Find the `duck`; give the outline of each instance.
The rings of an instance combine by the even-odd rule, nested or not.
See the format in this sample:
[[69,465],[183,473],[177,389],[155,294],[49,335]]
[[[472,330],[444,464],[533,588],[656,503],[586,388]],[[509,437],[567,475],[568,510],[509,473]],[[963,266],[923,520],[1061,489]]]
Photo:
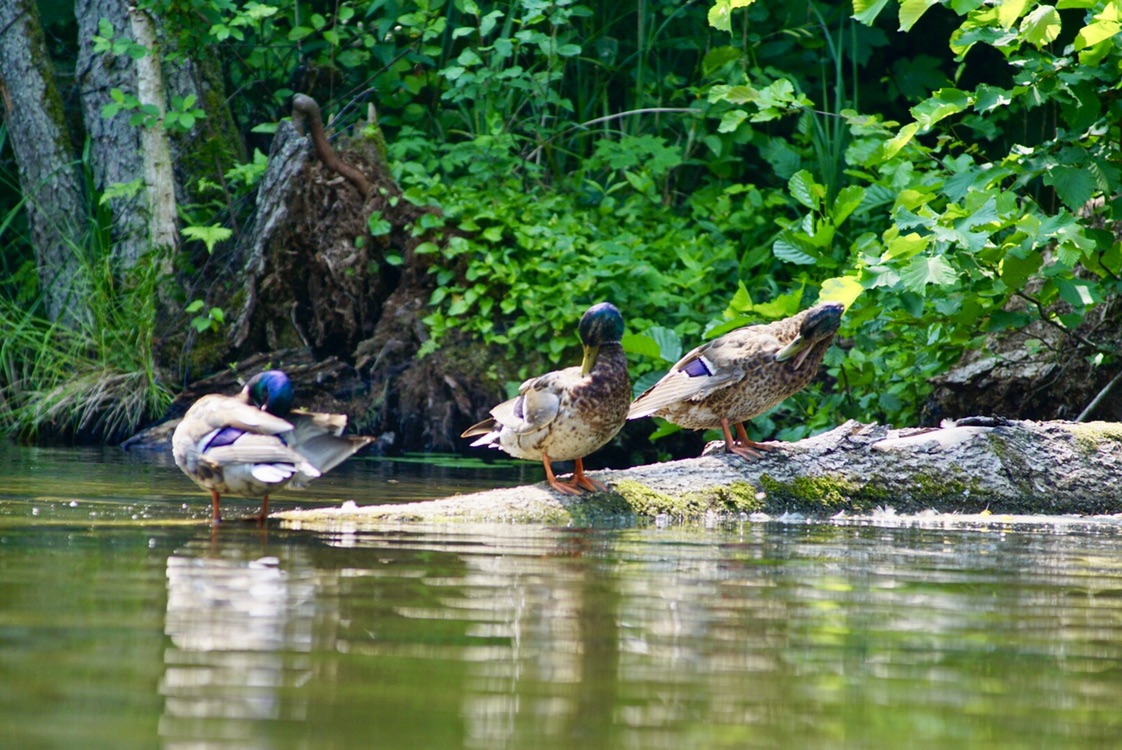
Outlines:
[[[693,349],[672,366],[667,374],[635,399],[628,411],[628,420],[651,416],[661,417],[676,425],[693,430],[722,429],[726,450],[747,459],[757,458],[774,447],[749,440],[743,422],[762,414],[807,386],[814,377],[839,328],[844,306],[835,302],[824,302],[780,321],[739,328]],[[737,440],[733,439],[729,424],[736,426]]]
[[[632,394],[626,355],[621,344],[625,324],[619,311],[612,303],[602,302],[589,307],[579,321],[578,332],[583,348],[583,364],[548,373],[522,382],[517,396],[490,409],[490,417],[470,427],[461,434],[463,438],[477,437],[471,446],[499,449],[516,458],[542,461],[548,484],[557,491],[567,495],[604,491],[605,485],[588,477],[584,472],[583,458],[605,445],[622,429],[626,421]],[[551,465],[553,461],[576,461],[572,479],[564,483],[556,478]]]
[[231,494],[261,499],[261,512],[250,518],[263,522],[267,516],[269,496],[284,487],[300,488],[333,468],[375,439],[371,437],[343,435],[347,420],[346,415],[318,413],[292,408],[294,397],[293,386],[287,374],[280,370],[269,370],[254,375],[237,395],[212,394],[201,397],[189,408],[173,433],[172,447],[175,463],[192,480],[212,496],[212,524],[221,523],[220,496]]

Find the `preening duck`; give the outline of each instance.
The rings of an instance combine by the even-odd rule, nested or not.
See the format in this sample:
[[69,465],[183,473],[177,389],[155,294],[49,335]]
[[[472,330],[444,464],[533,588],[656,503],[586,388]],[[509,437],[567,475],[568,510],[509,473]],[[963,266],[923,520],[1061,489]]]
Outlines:
[[270,370],[254,376],[238,395],[232,396],[215,394],[204,396],[192,405],[174,431],[172,441],[174,461],[186,475],[211,494],[213,523],[221,522],[220,501],[222,495],[233,494],[262,500],[259,521],[267,516],[269,495],[284,487],[301,487],[334,467],[371,442],[374,438],[342,435],[347,420],[344,415],[315,413],[291,408],[294,398],[292,385],[287,375],[280,370]]
[[[688,429],[722,429],[728,451],[746,458],[759,457],[758,450],[770,447],[748,439],[743,422],[765,412],[805,387],[813,378],[839,327],[844,305],[831,302],[818,305],[783,320],[740,328],[695,348],[678,361],[663,378],[637,398],[630,407],[628,419],[657,416]],[[735,425],[737,440],[732,437],[729,424]]]

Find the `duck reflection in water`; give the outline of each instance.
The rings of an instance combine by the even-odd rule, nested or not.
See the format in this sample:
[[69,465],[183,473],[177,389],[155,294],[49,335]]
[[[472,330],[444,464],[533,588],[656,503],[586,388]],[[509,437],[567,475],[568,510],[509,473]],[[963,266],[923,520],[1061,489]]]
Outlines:
[[[252,546],[213,552],[205,542],[191,543],[167,559],[167,603],[165,632],[171,642],[164,654],[165,671],[159,688],[165,702],[159,728],[164,748],[227,748],[235,738],[239,748],[272,748],[259,723],[300,717],[303,712],[296,687],[310,679],[310,653],[312,649],[316,588],[310,566],[283,564],[277,557],[251,555]],[[291,570],[306,570],[308,575],[294,574]]]

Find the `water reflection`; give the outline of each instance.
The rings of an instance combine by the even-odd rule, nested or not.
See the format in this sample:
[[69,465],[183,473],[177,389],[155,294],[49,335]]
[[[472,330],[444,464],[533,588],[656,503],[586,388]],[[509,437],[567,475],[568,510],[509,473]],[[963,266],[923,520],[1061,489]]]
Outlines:
[[[1122,522],[1066,520],[1049,525],[945,529],[938,519],[880,519],[879,523],[747,523],[714,528],[554,529],[512,526],[384,528],[376,533],[325,534],[225,525],[212,534],[209,524],[185,521],[182,504],[198,502],[177,471],[28,451],[6,460],[0,450],[0,466],[22,471],[0,489],[0,748],[330,750],[385,748],[833,748],[1060,747],[1079,750],[1122,746]],[[359,463],[341,486],[319,486],[329,501],[423,496],[428,485],[406,486],[405,470]]]
[[306,683],[312,675],[311,657],[316,633],[316,584],[312,567],[297,548],[288,548],[283,566],[279,558],[252,547],[221,545],[201,541],[190,543],[167,558],[167,598],[165,632],[171,642],[164,654],[165,670],[159,689],[166,702],[158,729],[167,749],[226,747],[235,738],[242,748],[271,748],[273,744],[251,734],[253,722],[304,719],[307,703],[296,688]]

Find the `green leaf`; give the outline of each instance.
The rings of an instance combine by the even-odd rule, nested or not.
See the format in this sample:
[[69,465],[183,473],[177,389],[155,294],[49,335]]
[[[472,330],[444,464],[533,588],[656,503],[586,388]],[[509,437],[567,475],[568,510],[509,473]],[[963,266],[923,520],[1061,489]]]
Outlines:
[[997,13],[999,25],[1004,29],[1009,29],[1024,12],[1029,0],[1000,0],[997,9]]
[[913,232],[906,235],[898,236],[889,242],[880,259],[883,263],[895,259],[908,259],[927,249],[931,240],[931,235],[922,236]]
[[1000,266],[1000,274],[1003,281],[1012,289],[1021,289],[1026,281],[1039,269],[1043,261],[1042,254],[1033,252],[1023,259],[1008,253],[1002,260]]
[[913,258],[900,272],[901,280],[906,290],[920,294],[924,294],[928,285],[948,286],[956,282],[957,276],[954,270],[943,256],[930,256],[920,255]]
[[1012,92],[1004,89],[986,84],[980,84],[975,91],[974,111],[981,113],[988,112],[996,108],[1006,106],[1012,103],[1013,99]]
[[1077,211],[1093,196],[1097,187],[1094,175],[1087,168],[1064,165],[1058,165],[1052,167],[1047,174],[1045,182],[1055,188],[1057,195],[1071,211]]
[[1102,294],[1099,284],[1088,280],[1057,278],[1055,281],[1061,298],[1073,307],[1078,309],[1095,305],[1102,301]]
[[1040,48],[1058,38],[1061,28],[1061,18],[1056,8],[1050,5],[1041,5],[1031,11],[1022,21],[1020,25],[1020,33],[1028,42]]
[[887,0],[853,0],[854,13],[851,17],[863,24],[871,26],[879,14],[887,4]]
[[865,189],[859,186],[853,185],[846,187],[839,191],[830,210],[830,216],[835,226],[839,226],[858,208],[865,198]]
[[1118,34],[1122,26],[1117,20],[1098,20],[1082,28],[1075,38],[1074,49],[1077,51],[1089,48]]
[[682,344],[680,336],[672,329],[660,326],[649,328],[647,334],[655,341],[659,348],[659,356],[664,360],[671,362],[677,362],[682,355]]
[[702,71],[705,76],[710,75],[727,64],[739,60],[743,54],[738,48],[730,46],[720,46],[712,49],[707,52],[702,61]]
[[853,276],[842,276],[828,279],[822,282],[818,298],[818,303],[829,302],[840,302],[848,309],[856,299],[864,290],[864,286]]
[[299,41],[315,32],[312,28],[301,26],[296,26],[288,32],[288,41]]
[[898,131],[897,135],[887,141],[883,144],[880,158],[883,162],[891,159],[911,141],[920,126],[918,122],[913,122],[904,126]]
[[715,0],[714,4],[710,7],[707,18],[709,25],[721,31],[731,32],[731,14],[734,9],[751,6],[756,0]]
[[940,2],[940,0],[904,0],[900,3],[899,16],[900,23],[899,30],[907,32],[911,29],[928,8]]
[[801,204],[810,210],[817,210],[821,205],[822,199],[825,195],[825,187],[816,184],[810,172],[806,170],[800,170],[788,180],[788,187],[793,197]]
[[957,89],[951,88],[942,88],[934,93],[930,98],[911,108],[911,113],[921,128],[930,129],[934,124],[947,117],[960,112],[970,106],[971,100],[967,94]]
[[817,262],[815,257],[810,255],[794,244],[784,234],[774,242],[772,247],[774,255],[779,259],[790,263],[802,265],[813,265]]
[[371,236],[375,237],[387,235],[392,231],[392,225],[388,220],[384,219],[381,211],[375,209],[368,218],[368,229]]
[[209,226],[189,226],[185,227],[181,230],[181,234],[189,238],[201,241],[206,245],[208,253],[213,253],[214,246],[219,242],[229,239],[232,235],[232,230],[218,225],[213,225]]

